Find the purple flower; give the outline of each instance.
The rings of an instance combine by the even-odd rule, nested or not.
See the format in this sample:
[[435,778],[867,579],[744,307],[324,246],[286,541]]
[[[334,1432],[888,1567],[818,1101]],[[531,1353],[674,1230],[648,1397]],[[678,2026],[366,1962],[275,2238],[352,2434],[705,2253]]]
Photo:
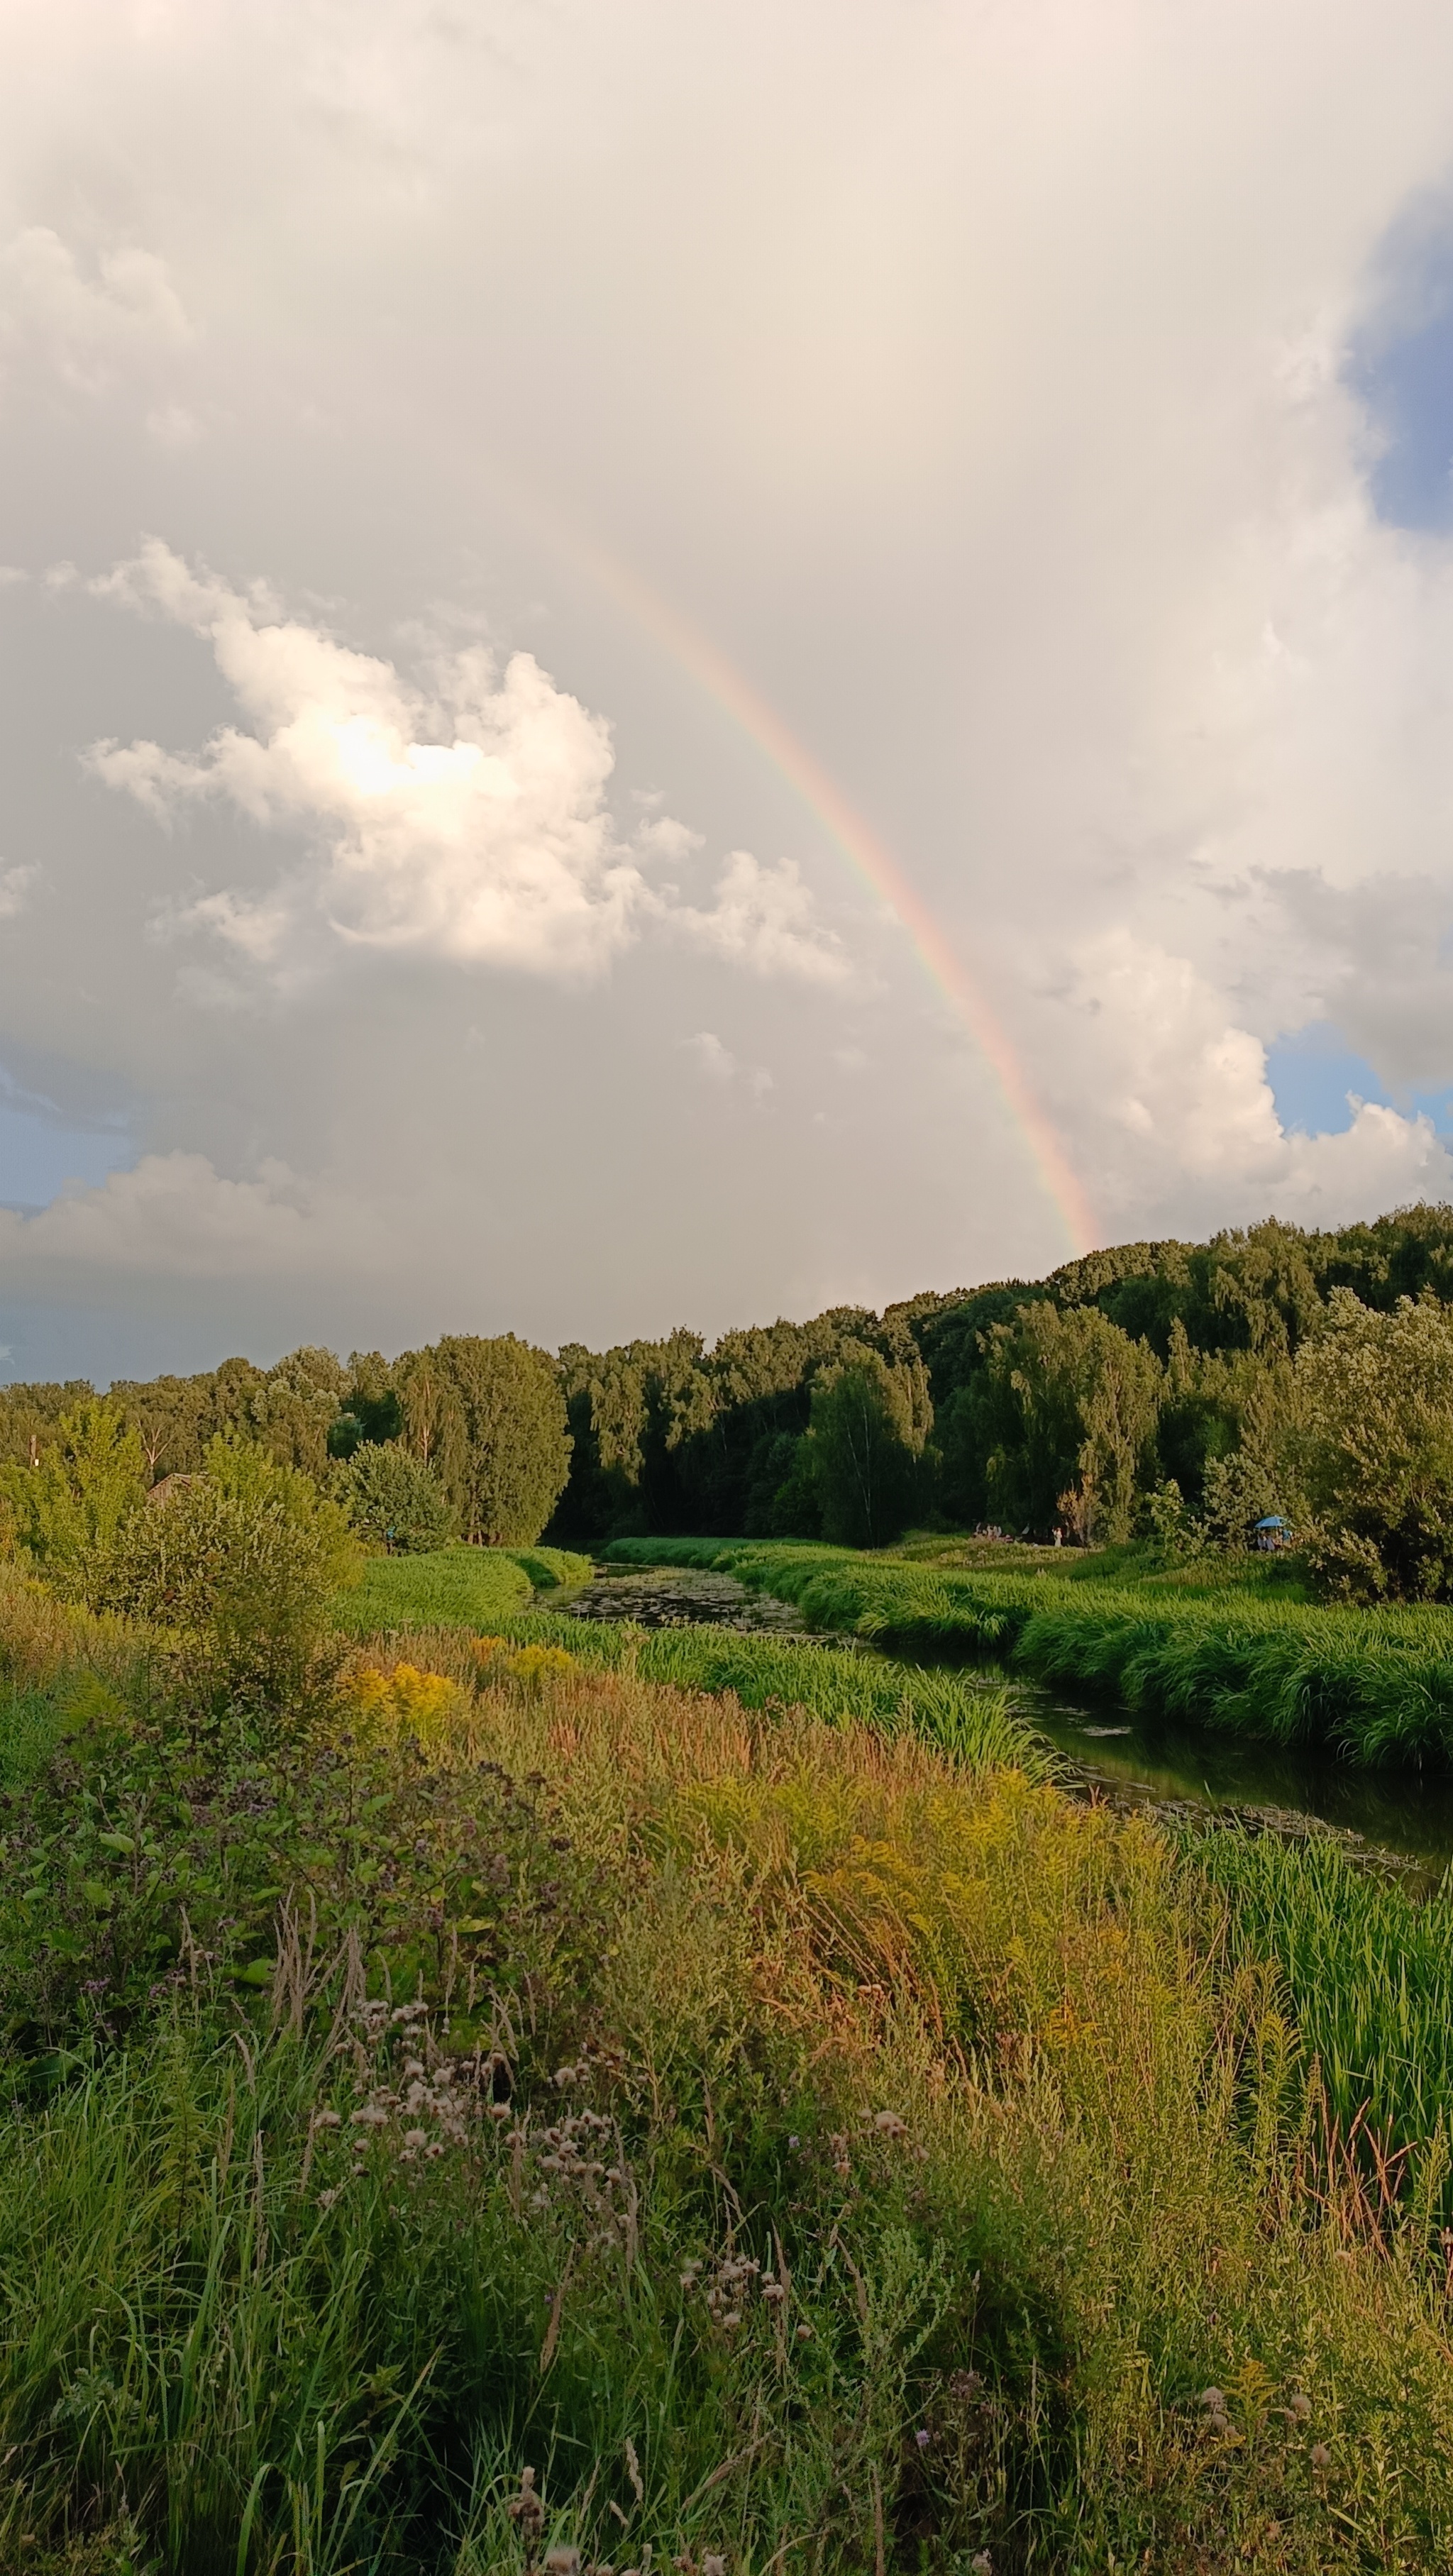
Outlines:
[[929,2431],[925,2428],[919,2428],[915,2434],[915,2442],[920,2449],[925,2449],[929,2445],[931,2437]]

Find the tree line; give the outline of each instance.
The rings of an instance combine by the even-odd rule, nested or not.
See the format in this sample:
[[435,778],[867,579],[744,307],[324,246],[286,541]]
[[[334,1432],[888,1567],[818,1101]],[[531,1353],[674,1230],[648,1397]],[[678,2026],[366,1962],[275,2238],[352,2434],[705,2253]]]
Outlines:
[[[108,1399],[138,1436],[152,1478],[197,1471],[214,1439],[245,1440],[323,1482],[347,1461],[383,1535],[407,1487],[425,1533],[526,1545],[542,1534],[581,1547],[629,1534],[784,1535],[878,1546],[918,1520],[1097,1543],[1145,1535],[1179,1554],[1241,1546],[1257,1520],[1278,1514],[1298,1531],[1329,1585],[1363,1597],[1453,1595],[1453,1207],[1418,1205],[1365,1224],[1320,1233],[1273,1221],[1196,1244],[1139,1241],[1098,1252],[1039,1279],[915,1297],[878,1314],[855,1306],[724,1334],[712,1347],[689,1329],[596,1352],[569,1344],[555,1358],[514,1337],[454,1336],[395,1358],[303,1348],[266,1370],[235,1358],[210,1373],[114,1385]],[[0,1460],[35,1463],[88,1385],[0,1389]]]

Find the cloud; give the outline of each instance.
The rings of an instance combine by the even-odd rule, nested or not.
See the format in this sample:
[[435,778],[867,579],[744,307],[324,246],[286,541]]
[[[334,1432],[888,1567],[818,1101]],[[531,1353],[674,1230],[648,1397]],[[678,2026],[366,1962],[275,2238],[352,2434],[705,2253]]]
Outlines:
[[1266,1071],[1266,1049],[1189,960],[1120,929],[1086,945],[1080,954],[1073,997],[1082,1032],[1077,1067],[1090,1075],[1075,1115],[1106,1220],[1128,1217],[1149,1201],[1172,1223],[1196,1229],[1214,1209],[1216,1223],[1248,1222],[1271,1212],[1311,1223],[1335,1222],[1420,1197],[1453,1194],[1453,1161],[1426,1118],[1354,1099],[1352,1123],[1342,1132],[1312,1136],[1283,1129]]
[[747,851],[732,852],[719,882],[715,904],[708,911],[682,907],[674,916],[677,925],[701,947],[733,963],[748,966],[760,974],[840,986],[850,981],[851,969],[838,941],[816,924],[812,897],[794,862],[785,859],[772,868],[764,867]]
[[713,1032],[703,1031],[681,1042],[684,1049],[693,1055],[699,1071],[711,1085],[724,1089],[740,1084],[753,1098],[760,1099],[775,1087],[773,1075],[763,1066],[744,1066]]
[[335,1263],[348,1252],[363,1253],[368,1227],[344,1221],[282,1163],[265,1159],[252,1180],[227,1179],[199,1152],[146,1155],[133,1167],[113,1174],[98,1188],[69,1191],[32,1216],[0,1207],[0,1280],[14,1290],[62,1279],[72,1290],[90,1280],[119,1276],[223,1281],[296,1276],[323,1261]]
[[88,274],[70,246],[48,226],[27,226],[0,249],[0,362],[49,370],[67,389],[95,396],[105,392],[122,366],[180,349],[192,338],[188,319],[163,259],[137,246],[122,246],[100,252]]
[[[215,932],[256,965],[288,980],[308,971],[319,931],[360,947],[565,975],[598,973],[651,920],[663,921],[727,961],[766,974],[842,980],[835,944],[814,925],[811,895],[790,863],[766,870],[744,851],[730,857],[713,907],[699,911],[653,889],[617,834],[605,798],[614,763],[609,725],[559,688],[528,651],[512,654],[502,671],[482,644],[439,657],[428,692],[409,683],[390,662],[347,649],[319,628],[288,617],[264,584],[245,595],[151,539],[138,556],[91,585],[95,594],[158,612],[210,641],[218,667],[256,731],[222,727],[198,756],[176,756],[150,740],[96,742],[87,757],[94,774],[164,820],[205,798],[225,800],[261,827],[300,826],[320,853],[259,898],[228,889],[191,903],[178,922]],[[636,833],[648,855],[681,857],[700,839],[662,816]]]
[[23,908],[38,873],[37,868],[32,864],[6,867],[0,863],[0,919],[11,918]]

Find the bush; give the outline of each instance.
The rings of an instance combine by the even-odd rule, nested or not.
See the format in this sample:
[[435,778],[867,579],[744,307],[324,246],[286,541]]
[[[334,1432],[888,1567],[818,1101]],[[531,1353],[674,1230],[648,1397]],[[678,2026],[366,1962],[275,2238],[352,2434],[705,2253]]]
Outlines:
[[439,1480],[398,1442],[361,1445],[338,1475],[336,1491],[358,1536],[393,1553],[424,1553],[442,1547],[453,1533],[453,1516]]
[[327,1606],[342,1585],[357,1575],[357,1554],[342,1512],[299,1470],[280,1466],[261,1449],[217,1437],[209,1446],[205,1473],[177,1482],[126,1523],[97,1583],[101,1606],[180,1633],[193,1651],[185,1660],[192,1680],[207,1696],[241,1700],[274,1710],[307,1691],[328,1629]]

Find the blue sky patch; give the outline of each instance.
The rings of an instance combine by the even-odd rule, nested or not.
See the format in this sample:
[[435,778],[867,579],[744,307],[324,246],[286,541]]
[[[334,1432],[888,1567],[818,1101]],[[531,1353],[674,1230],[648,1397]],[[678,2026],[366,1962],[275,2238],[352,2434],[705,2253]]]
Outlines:
[[99,1186],[111,1172],[135,1161],[135,1147],[129,1136],[116,1130],[75,1127],[27,1108],[0,1102],[0,1205],[35,1210],[49,1204],[70,1182]]
[[1312,1136],[1345,1132],[1354,1121],[1350,1098],[1396,1108],[1403,1116],[1425,1114],[1441,1135],[1453,1130],[1453,1083],[1392,1091],[1365,1057],[1355,1052],[1334,1022],[1316,1021],[1273,1042],[1267,1049],[1266,1072],[1283,1130]]
[[1377,265],[1375,300],[1348,353],[1348,378],[1366,407],[1379,447],[1369,477],[1374,507],[1385,522],[1410,529],[1453,530],[1453,205],[1442,199],[1419,204],[1389,235]]

